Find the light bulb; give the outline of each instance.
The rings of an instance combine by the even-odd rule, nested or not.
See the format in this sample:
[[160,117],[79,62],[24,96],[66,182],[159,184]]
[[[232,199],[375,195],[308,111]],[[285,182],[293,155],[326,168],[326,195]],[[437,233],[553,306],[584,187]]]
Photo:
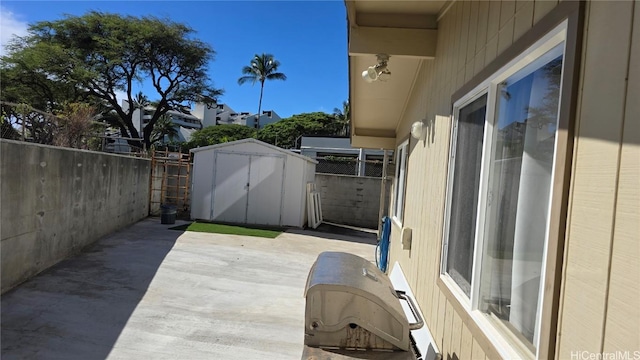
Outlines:
[[362,77],[366,82],[371,83],[374,81],[373,79],[369,77],[369,75],[368,70],[364,70],[362,73]]
[[424,125],[423,121],[417,121],[412,124],[411,129],[411,134],[413,138],[417,139],[421,139],[424,131]]

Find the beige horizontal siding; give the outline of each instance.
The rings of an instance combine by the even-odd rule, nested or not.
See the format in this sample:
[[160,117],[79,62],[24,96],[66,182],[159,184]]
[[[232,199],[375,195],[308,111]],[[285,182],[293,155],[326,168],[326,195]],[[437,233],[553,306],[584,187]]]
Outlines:
[[459,1],[454,3],[438,24],[438,41],[435,60],[424,60],[417,74],[415,84],[397,131],[399,144],[409,135],[411,123],[426,118],[427,128],[425,141],[410,140],[410,152],[403,226],[413,228],[412,250],[403,250],[399,239],[400,227],[394,223],[391,240],[390,264],[399,261],[416,296],[427,323],[445,359],[489,359],[498,358],[497,351],[489,346],[489,340],[471,326],[467,315],[459,312],[440,290],[437,284],[439,273],[451,124],[451,95],[473,77],[557,5],[557,1],[479,1],[471,2]]
[[[638,71],[638,42],[638,6],[632,2],[590,2],[588,8],[583,61],[582,90],[576,133],[572,182],[564,267],[563,293],[557,358],[570,358],[572,351],[586,351],[597,354],[606,351],[640,351],[640,210],[639,146],[638,107],[640,77]],[[634,52],[630,59],[630,45],[633,41]],[[632,25],[634,21],[636,32],[632,38]]]

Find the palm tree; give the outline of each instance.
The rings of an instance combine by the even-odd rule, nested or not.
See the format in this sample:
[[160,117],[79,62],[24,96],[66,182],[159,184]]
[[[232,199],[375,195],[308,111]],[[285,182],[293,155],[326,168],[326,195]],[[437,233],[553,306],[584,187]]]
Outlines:
[[335,108],[334,107],[333,114],[336,119],[341,126],[341,128],[338,135],[345,136],[350,133],[350,105],[348,100],[345,101],[343,101],[342,108],[343,109]]
[[139,108],[142,112],[146,106],[150,105],[150,102],[146,95],[144,95],[140,90],[135,96],[132,100],[133,104],[132,104],[134,108]]
[[178,136],[178,131],[175,127],[169,114],[163,114],[157,121],[152,131],[151,142],[152,143],[158,142],[163,140],[165,135],[167,135],[170,141]]
[[238,84],[241,85],[247,82],[251,82],[253,86],[256,82],[260,82],[261,88],[256,124],[256,128],[259,128],[259,121],[261,113],[261,105],[262,101],[264,84],[266,80],[286,80],[286,74],[279,72],[277,72],[280,65],[280,62],[274,59],[273,55],[264,53],[260,55],[256,53],[249,66],[244,66],[242,69],[243,76],[238,79]]

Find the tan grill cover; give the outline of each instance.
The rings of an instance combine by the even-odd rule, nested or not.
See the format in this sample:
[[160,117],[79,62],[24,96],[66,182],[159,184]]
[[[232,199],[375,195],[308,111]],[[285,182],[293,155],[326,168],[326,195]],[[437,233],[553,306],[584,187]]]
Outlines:
[[323,252],[319,256],[309,272],[305,292],[306,301],[305,324],[305,345],[317,347],[369,349],[410,350],[409,324],[396,294],[388,277],[370,262],[356,255],[340,252]]

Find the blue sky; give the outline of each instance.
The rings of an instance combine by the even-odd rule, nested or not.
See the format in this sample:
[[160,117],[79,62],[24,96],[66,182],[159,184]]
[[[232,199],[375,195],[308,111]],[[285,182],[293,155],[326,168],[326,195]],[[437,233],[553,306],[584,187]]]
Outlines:
[[[238,85],[237,80],[241,75],[241,68],[249,63],[255,53],[272,53],[281,63],[280,69],[289,78],[285,81],[271,81],[266,83],[262,109],[273,109],[283,117],[305,112],[323,111],[331,113],[335,107],[341,108],[342,101],[348,98],[346,15],[344,4],[342,0],[313,1],[125,1],[2,1],[0,7],[0,31],[3,45],[10,33],[24,35],[26,25],[37,21],[60,19],[64,14],[81,15],[90,10],[119,13],[128,15],[165,17],[190,25],[196,32],[196,37],[210,44],[217,53],[208,69],[216,87],[225,89],[225,93],[221,100],[237,111],[257,112],[260,86]],[[154,95],[150,87],[143,85],[142,90],[153,100]]]

